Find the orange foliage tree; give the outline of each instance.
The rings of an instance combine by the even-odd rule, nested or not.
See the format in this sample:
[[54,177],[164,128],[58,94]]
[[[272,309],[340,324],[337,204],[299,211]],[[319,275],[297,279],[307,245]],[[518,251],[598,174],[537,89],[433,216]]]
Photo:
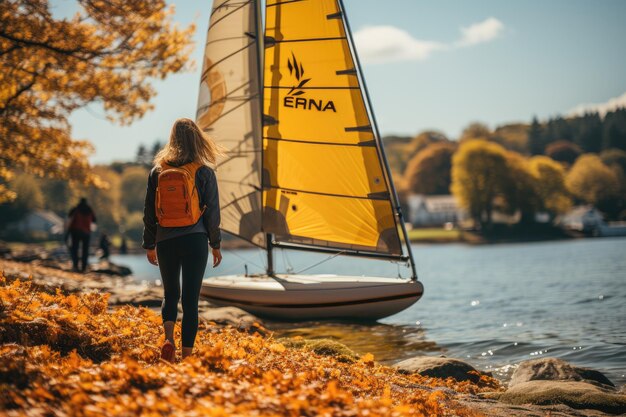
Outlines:
[[141,117],[151,108],[150,100],[156,94],[149,81],[152,78],[161,78],[184,69],[191,51],[191,36],[195,29],[193,25],[182,29],[172,22],[173,8],[167,7],[164,0],[77,0],[80,10],[72,18],[57,18],[51,14],[49,0],[3,0],[0,4],[0,201],[14,197],[4,185],[18,169],[42,176],[75,180],[98,185],[98,177],[90,173],[89,165],[86,158],[91,150],[89,142],[72,140],[68,118],[72,111],[92,102],[101,103],[109,120],[123,124],[128,124]]
[[452,156],[456,150],[457,144],[450,142],[437,142],[427,146],[413,157],[409,162],[406,169],[405,175],[407,186],[411,192],[422,194],[448,194],[451,181],[450,173],[452,162]]

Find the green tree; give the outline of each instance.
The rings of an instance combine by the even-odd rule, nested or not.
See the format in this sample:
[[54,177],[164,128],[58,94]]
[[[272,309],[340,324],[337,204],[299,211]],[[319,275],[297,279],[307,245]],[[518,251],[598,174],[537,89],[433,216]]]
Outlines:
[[599,208],[606,202],[612,200],[619,195],[619,180],[617,174],[603,163],[599,156],[592,154],[584,154],[578,158],[566,176],[566,184],[571,193],[580,200],[586,203],[591,204]]
[[405,174],[406,185],[409,191],[414,193],[431,195],[436,194],[449,194],[450,190],[451,178],[452,156],[456,149],[456,144],[449,142],[432,143],[422,150],[409,161]]
[[545,146],[543,128],[536,117],[533,117],[532,122],[528,130],[528,144],[529,150],[531,155],[543,154]]
[[603,122],[598,113],[594,112],[595,113],[588,113],[581,117],[574,118],[569,120],[573,132],[571,140],[582,148],[584,152],[599,152],[602,147],[602,140]]
[[570,209],[572,202],[570,195],[565,183],[565,170],[561,164],[545,156],[534,156],[529,161],[529,169],[536,179],[536,191],[538,195],[540,204],[540,209],[550,214],[552,220],[559,214],[565,213]]
[[148,170],[142,166],[126,168],[121,175],[120,182],[121,201],[125,211],[129,213],[143,210],[148,176]]
[[34,210],[43,208],[44,201],[42,192],[38,182],[32,175],[26,174],[20,174],[15,176],[9,185],[10,189],[15,192],[17,196],[13,201],[0,204],[0,225],[5,225],[12,222],[18,221]]
[[123,222],[124,226],[125,233],[132,241],[137,242],[141,242],[143,237],[143,213],[136,211],[137,212],[128,213],[125,217]]
[[63,218],[68,212],[70,208],[69,205],[72,199],[72,189],[68,181],[55,179],[43,179],[45,180],[40,180],[41,188],[44,198],[44,206],[45,208],[54,212]]
[[164,144],[159,140],[158,140],[153,144],[150,155],[150,159],[148,162],[148,166],[151,166],[158,152],[163,148]]
[[507,182],[507,164],[506,151],[500,145],[482,140],[469,140],[460,144],[458,151],[454,155],[452,161],[452,179],[451,190],[462,206],[466,208],[477,226],[490,227],[492,223],[492,216],[494,208],[494,201],[497,196],[502,194]]
[[140,144],[137,150],[137,152],[135,160],[136,163],[142,165],[146,165],[147,162],[149,158],[149,154],[145,146],[146,145]]
[[622,108],[612,112],[607,113],[604,119],[602,137],[602,149],[619,148],[617,149],[626,150],[626,109]]
[[122,219],[125,214],[125,210],[121,204],[120,193],[120,176],[113,170],[105,166],[97,166],[93,168],[95,174],[104,180],[109,185],[105,188],[99,188],[91,187],[80,184],[75,184],[73,191],[74,199],[73,206],[78,202],[79,197],[85,197],[93,209],[96,215],[99,230],[111,233],[117,231]]

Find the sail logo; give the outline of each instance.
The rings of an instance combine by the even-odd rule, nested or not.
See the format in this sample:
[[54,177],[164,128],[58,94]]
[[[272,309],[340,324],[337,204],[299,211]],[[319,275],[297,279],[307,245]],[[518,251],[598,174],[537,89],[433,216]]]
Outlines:
[[290,108],[308,110],[326,111],[331,110],[336,113],[335,103],[331,100],[325,100],[308,97],[302,97],[306,92],[304,87],[312,78],[304,78],[304,69],[302,63],[297,61],[294,53],[292,51],[292,57],[288,58],[287,65],[290,75],[295,77],[296,83],[289,91],[283,100],[283,106]]

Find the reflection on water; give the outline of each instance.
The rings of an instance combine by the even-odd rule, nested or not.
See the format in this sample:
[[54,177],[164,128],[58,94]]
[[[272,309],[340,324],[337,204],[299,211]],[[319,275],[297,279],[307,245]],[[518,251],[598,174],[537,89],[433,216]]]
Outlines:
[[300,336],[306,339],[332,339],[344,344],[360,355],[372,353],[378,362],[391,363],[420,354],[434,354],[443,352],[443,348],[438,346],[434,341],[428,340],[424,331],[416,326],[390,325],[378,323],[372,324],[314,322],[288,323],[266,322],[269,328],[276,331],[280,337],[291,337]]
[[[424,283],[425,293],[422,299],[408,309],[373,326],[358,324],[334,324],[313,322],[276,326],[277,331],[308,338],[321,337],[333,338],[359,353],[373,353],[378,360],[391,363],[416,354],[443,355],[464,359],[480,369],[489,370],[506,380],[517,362],[544,356],[560,357],[579,366],[588,366],[602,371],[618,385],[626,382],[626,238],[604,238],[554,242],[475,246],[463,245],[414,245],[420,280]],[[389,262],[337,257],[306,272],[350,275],[395,276],[400,272],[406,276],[407,270]],[[259,272],[266,256],[261,250],[225,251],[223,263],[218,269],[207,268],[206,276],[243,273],[247,264],[250,273]],[[277,270],[285,270],[290,267],[297,271],[326,259],[325,255],[297,252],[276,252]],[[159,278],[158,269],[148,264],[143,256],[122,256],[112,260],[130,266],[138,279],[154,281]]]

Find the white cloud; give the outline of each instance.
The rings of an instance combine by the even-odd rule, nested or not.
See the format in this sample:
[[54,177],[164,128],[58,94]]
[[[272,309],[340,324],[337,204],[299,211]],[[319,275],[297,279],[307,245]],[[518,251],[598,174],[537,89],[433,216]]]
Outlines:
[[436,50],[444,48],[444,45],[436,42],[426,41],[415,39],[407,32],[393,26],[369,26],[357,31],[354,36],[356,46],[360,56],[363,61],[374,63],[390,62],[410,60],[420,60],[428,58],[431,53]]
[[404,30],[393,26],[367,26],[355,32],[354,39],[359,55],[364,62],[373,63],[381,63],[402,61],[421,60],[428,59],[433,52],[442,50],[472,46],[477,44],[491,41],[497,38],[504,31],[504,24],[495,18],[491,17],[483,21],[461,28],[461,37],[458,41],[448,44],[440,42],[416,39],[411,34]]
[[588,112],[598,112],[602,118],[609,112],[615,110],[619,108],[626,108],[626,92],[620,96],[609,99],[606,103],[597,103],[581,104],[572,109],[568,113],[568,115],[573,116],[582,115]]
[[473,24],[468,27],[461,28],[462,38],[455,44],[462,47],[474,45],[491,41],[500,36],[504,29],[504,24],[494,17],[490,17],[481,22]]

